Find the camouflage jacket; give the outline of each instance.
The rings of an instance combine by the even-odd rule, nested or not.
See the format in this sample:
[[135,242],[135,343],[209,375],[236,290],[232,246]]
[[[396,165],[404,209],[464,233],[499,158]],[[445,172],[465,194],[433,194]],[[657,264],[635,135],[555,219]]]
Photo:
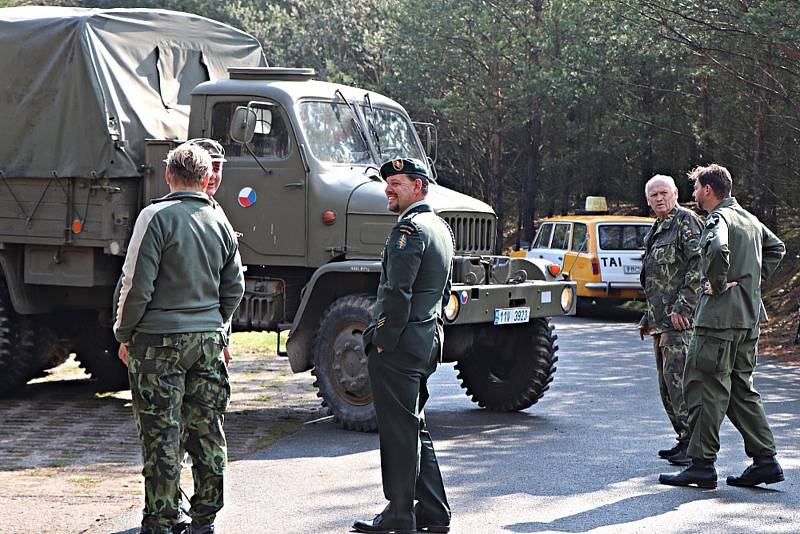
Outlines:
[[690,210],[677,206],[662,220],[656,220],[645,239],[645,251],[643,257],[640,278],[647,299],[647,310],[639,325],[649,327],[651,335],[674,329],[668,315],[676,312],[690,319],[697,305],[700,292],[700,239],[702,228],[701,220]]

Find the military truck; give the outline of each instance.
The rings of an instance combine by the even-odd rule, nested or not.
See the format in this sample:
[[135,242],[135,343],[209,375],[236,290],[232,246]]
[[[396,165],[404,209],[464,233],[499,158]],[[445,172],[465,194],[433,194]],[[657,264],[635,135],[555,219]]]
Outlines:
[[[315,80],[311,69],[267,67],[250,37],[228,27],[222,53],[196,34],[172,45],[178,51],[165,52],[174,33],[165,28],[183,17],[208,33],[219,25],[207,19],[164,11],[124,10],[61,10],[52,25],[77,17],[86,28],[114,16],[113,57],[121,59],[115,66],[98,68],[95,55],[69,64],[88,92],[61,91],[63,76],[42,76],[46,53],[33,54],[23,75],[43,86],[25,88],[3,83],[0,105],[6,115],[23,98],[29,101],[16,113],[15,129],[0,133],[0,394],[8,394],[46,367],[57,364],[71,350],[92,375],[114,387],[124,382],[125,370],[115,357],[117,346],[110,331],[111,298],[137,213],[150,199],[166,193],[163,156],[182,139],[212,137],[227,150],[222,185],[216,196],[238,234],[246,276],[246,294],[233,319],[233,330],[278,332],[280,354],[287,357],[293,372],[311,371],[323,403],[343,428],[366,431],[376,428],[361,333],[369,323],[381,269],[380,254],[397,216],[389,212],[378,167],[383,160],[409,156],[429,162],[435,139],[431,125],[418,125],[426,140],[425,147],[403,106],[375,92]],[[445,314],[444,361],[455,362],[461,383],[474,402],[493,410],[521,410],[538,402],[554,377],[557,347],[549,317],[574,313],[575,284],[562,279],[558,266],[547,261],[493,256],[496,216],[487,204],[433,183],[427,200],[452,227],[456,241],[452,293]],[[180,75],[187,62],[213,57],[228,68],[222,77],[206,68],[206,81],[186,88],[195,78]],[[164,31],[164,39],[131,35],[120,24],[154,14],[165,25],[150,24],[152,31]],[[154,65],[157,82],[171,76],[178,105],[169,108],[153,87]],[[15,41],[0,22],[3,57]],[[54,49],[64,33],[53,32],[47,48]],[[284,351],[280,333],[288,332]]]

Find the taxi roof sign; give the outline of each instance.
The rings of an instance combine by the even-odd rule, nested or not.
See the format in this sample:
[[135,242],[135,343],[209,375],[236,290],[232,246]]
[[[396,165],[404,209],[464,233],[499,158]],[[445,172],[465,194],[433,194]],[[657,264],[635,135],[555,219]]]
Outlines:
[[585,202],[585,211],[593,213],[607,213],[608,209],[606,197],[602,196],[587,196]]

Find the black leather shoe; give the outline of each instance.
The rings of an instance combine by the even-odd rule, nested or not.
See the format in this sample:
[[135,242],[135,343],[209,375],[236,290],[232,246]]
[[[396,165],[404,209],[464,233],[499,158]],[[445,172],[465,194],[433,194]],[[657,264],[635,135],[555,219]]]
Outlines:
[[688,447],[688,443],[679,443],[679,447],[675,454],[674,454],[668,458],[669,463],[674,465],[685,466],[689,466],[691,463],[691,458],[687,455]]
[[678,442],[676,445],[669,449],[658,450],[658,456],[663,459],[668,459],[672,456],[676,454],[682,446],[681,442]]
[[186,534],[214,534],[215,530],[215,527],[213,523],[200,526],[195,526],[192,524],[190,524]]
[[776,461],[774,456],[756,457],[753,463],[745,469],[741,476],[737,477],[731,476],[727,477],[726,481],[728,485],[735,486],[752,487],[762,483],[769,484],[780,482],[784,480],[784,476],[781,465]]
[[717,487],[717,474],[712,462],[693,460],[691,464],[687,469],[676,474],[661,474],[658,481],[662,484],[674,486],[689,486],[694,485],[704,489],[713,489]]
[[423,532],[441,534],[449,533],[450,530],[449,521],[433,520],[427,519],[424,517],[416,516],[416,523],[417,525],[416,532]]
[[399,524],[384,520],[383,514],[377,514],[373,520],[356,520],[352,527],[356,532],[369,533],[392,534],[415,534],[417,530],[415,524]]
[[417,520],[417,532],[424,532],[429,533],[444,534],[449,533],[450,529],[449,524],[428,523],[424,521]]

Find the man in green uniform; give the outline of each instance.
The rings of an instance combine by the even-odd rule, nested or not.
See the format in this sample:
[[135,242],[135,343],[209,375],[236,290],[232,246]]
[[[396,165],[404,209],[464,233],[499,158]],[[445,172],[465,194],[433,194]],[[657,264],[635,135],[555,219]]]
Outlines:
[[165,176],[171,192],[141,211],[136,221],[114,299],[115,318],[114,333],[120,344],[119,357],[128,367],[134,413],[142,445],[145,485],[145,501],[141,534],[167,534],[178,520],[178,492],[180,473],[181,427],[185,429],[184,447],[193,459],[194,494],[191,499],[191,534],[214,533],[214,518],[223,505],[223,478],[226,461],[226,444],[222,425],[231,392],[222,351],[227,342],[227,324],[244,293],[243,273],[235,234],[224,214],[205,193],[211,161],[207,151],[186,142],[169,153]]
[[693,212],[677,205],[678,190],[671,176],[656,175],[647,182],[645,189],[646,199],[658,218],[646,237],[640,278],[647,300],[647,310],[639,324],[641,340],[648,334],[652,336],[657,368],[661,401],[677,435],[677,444],[672,448],[658,451],[659,456],[677,465],[689,465],[687,451],[690,436],[687,411],[683,389],[683,378],[687,350],[692,331],[691,320],[700,294],[699,243],[702,226],[700,220]]
[[743,437],[746,454],[754,460],[741,476],[726,478],[729,485],[748,486],[785,480],[782,470],[776,459],[775,443],[758,392],[753,388],[752,375],[755,365],[760,322],[767,321],[761,297],[761,282],[773,273],[785,253],[785,245],[754,216],[745,210],[731,197],[732,181],[728,170],[716,164],[695,169],[689,174],[694,183],[694,197],[700,207],[709,213],[700,241],[703,290],[694,319],[695,333],[690,345],[684,377],[684,390],[688,406],[691,435],[688,452],[693,461],[687,469],[677,474],[662,474],[658,480],[663,484],[683,486],[696,485],[702,488],[716,488],[717,475],[714,465],[719,448],[719,428],[726,414]]
[[450,273],[454,247],[452,232],[425,201],[428,188],[428,170],[423,162],[413,159],[396,159],[382,164],[380,171],[385,180],[389,211],[401,214],[386,243],[383,255],[383,267],[371,324],[364,333],[364,344],[368,357],[368,369],[378,423],[383,487],[388,504],[373,520],[357,520],[353,526],[356,531],[378,533],[449,532],[450,511],[432,442],[424,421],[423,408],[428,398],[427,381],[441,359],[443,337],[442,312],[450,293]]

